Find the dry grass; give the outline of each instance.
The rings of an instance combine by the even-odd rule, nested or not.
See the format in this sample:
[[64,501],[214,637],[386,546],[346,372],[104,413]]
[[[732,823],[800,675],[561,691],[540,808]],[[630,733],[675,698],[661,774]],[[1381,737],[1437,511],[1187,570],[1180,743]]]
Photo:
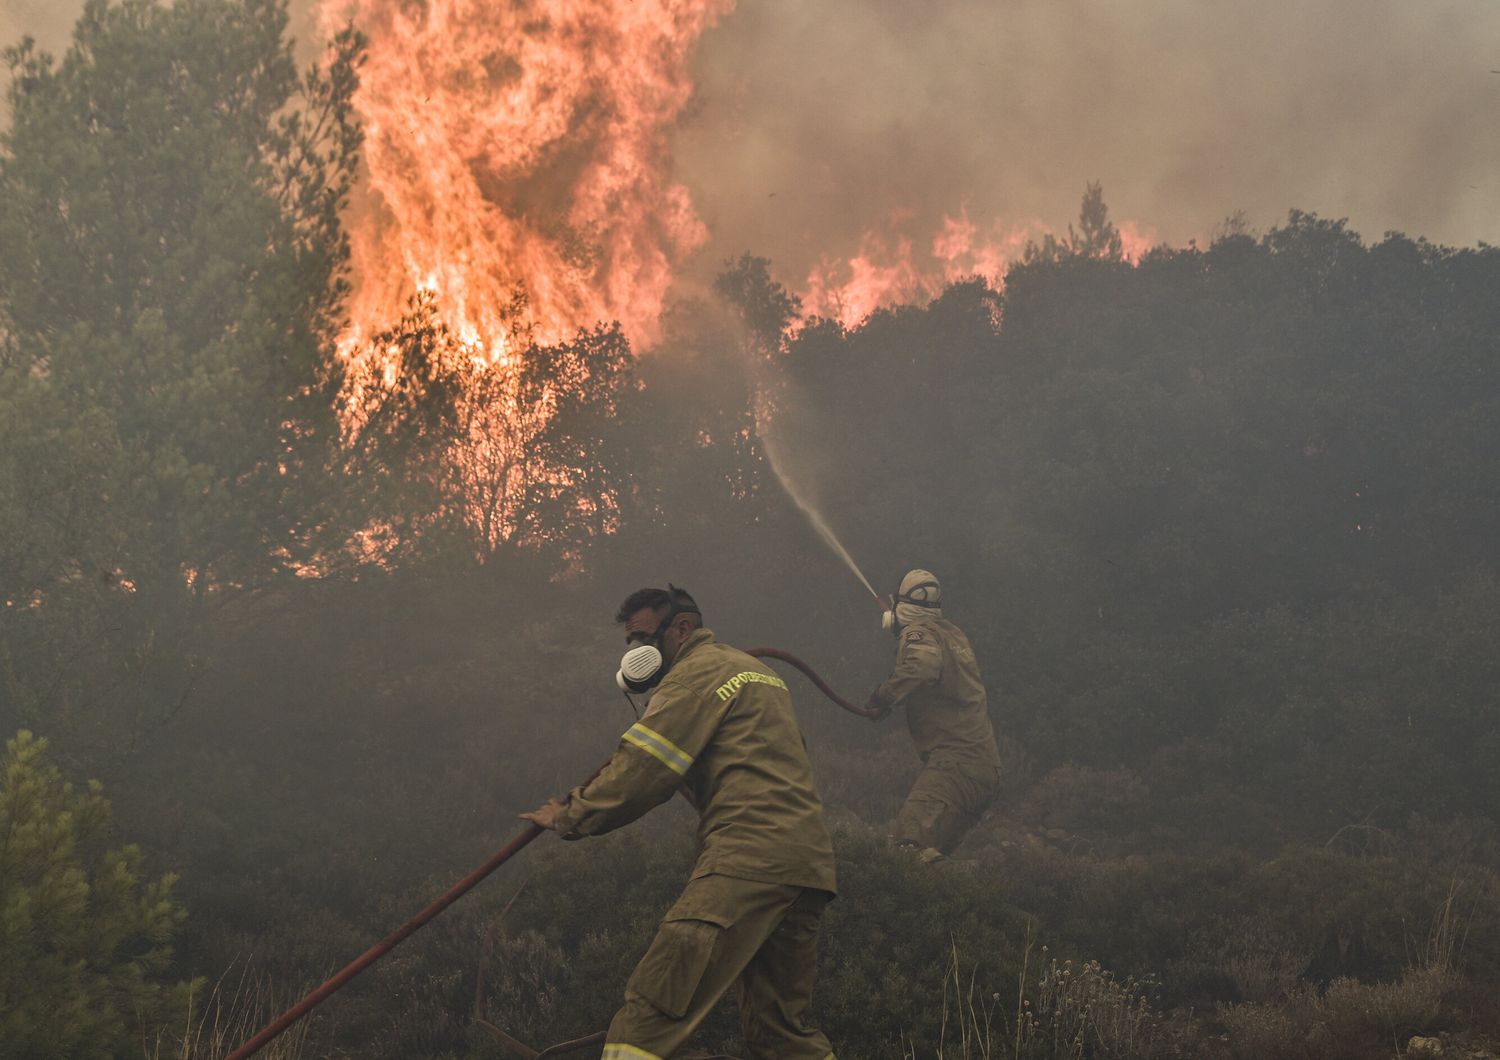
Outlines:
[[[1018,978],[1013,1019],[1001,1015],[1002,995],[998,992],[984,993],[977,985],[977,967],[964,974],[955,942],[943,983],[943,1014],[940,1036],[933,1055],[939,1060],[1081,1060],[1086,1057],[1102,1060],[1137,1060],[1152,1055],[1152,1045],[1160,1018],[1148,1000],[1154,984],[1150,980],[1118,979],[1095,961],[1084,962],[1076,971],[1072,961],[1047,959],[1045,946],[1037,953],[1032,936],[1028,935]],[[914,1043],[902,1042],[902,1057],[914,1060],[920,1055]],[[1048,962],[1033,982],[1036,960]]]
[[936,1054],[938,1058],[952,1058],[956,1060],[987,1060],[995,1055],[992,1033],[995,1011],[999,1003],[999,993],[985,995],[977,989],[977,965],[970,973],[965,983],[955,942],[950,942],[950,961],[943,985],[943,1012],[942,1027]]
[[[242,968],[235,982],[230,984],[231,969],[220,978],[201,1007],[197,1005],[197,993],[180,1034],[160,1038],[144,1052],[151,1060],[222,1060],[294,1002],[280,996],[267,979]],[[305,1019],[295,1023],[255,1055],[266,1060],[301,1060],[309,1026]]]
[[1156,984],[1150,979],[1118,978],[1095,961],[1087,961],[1075,969],[1073,962],[1050,960],[1038,983],[1035,1005],[1025,998],[1017,1018],[1017,1059],[1033,1057],[1122,1060],[1149,1055],[1159,1017],[1149,1001]]

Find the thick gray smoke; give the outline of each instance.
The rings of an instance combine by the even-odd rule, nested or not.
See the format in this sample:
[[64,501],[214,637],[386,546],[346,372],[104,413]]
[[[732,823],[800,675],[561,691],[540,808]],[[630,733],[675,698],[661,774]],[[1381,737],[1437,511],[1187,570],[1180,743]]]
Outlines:
[[1293,207],[1344,218],[1369,239],[1394,229],[1454,244],[1500,241],[1500,137],[1493,118],[1500,101],[1500,6],[1486,0],[1271,0],[1254,4],[1203,3],[1199,0],[945,0],[917,5],[898,0],[749,1],[704,38],[699,60],[700,107],[678,141],[679,166],[715,236],[713,256],[748,248],[775,261],[779,275],[793,283],[823,254],[846,257],[857,249],[862,231],[910,210],[909,231],[926,232],[965,203],[975,224],[1036,219],[1060,227],[1074,217],[1086,180],[1101,180],[1113,219],[1134,221],[1176,245],[1209,236],[1217,222],[1241,209],[1256,230],[1276,224]]

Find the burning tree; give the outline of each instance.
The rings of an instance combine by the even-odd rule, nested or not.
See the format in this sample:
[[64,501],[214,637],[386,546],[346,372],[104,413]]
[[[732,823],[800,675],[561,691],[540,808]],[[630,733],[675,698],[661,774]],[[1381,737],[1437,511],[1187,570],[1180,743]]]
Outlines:
[[374,337],[369,355],[357,362],[346,399],[348,470],[365,484],[359,495],[368,503],[366,527],[355,536],[355,547],[388,563],[451,547],[482,562],[507,547],[545,547],[561,551],[612,528],[622,477],[609,449],[619,400],[635,388],[629,347],[617,324],[579,331],[572,341],[540,346],[520,319],[526,299],[514,294],[507,342],[521,352],[494,359],[455,335],[439,314],[434,296],[423,291],[396,326]]

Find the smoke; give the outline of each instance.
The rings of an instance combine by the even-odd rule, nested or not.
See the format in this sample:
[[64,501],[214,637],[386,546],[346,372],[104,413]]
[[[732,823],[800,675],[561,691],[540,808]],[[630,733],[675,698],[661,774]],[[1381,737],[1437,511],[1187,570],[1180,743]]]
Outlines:
[[1189,0],[1084,3],[1080,0],[958,0],[916,5],[887,0],[763,1],[744,4],[704,39],[696,62],[700,107],[676,141],[679,170],[713,236],[705,254],[721,257],[746,248],[772,259],[782,280],[794,286],[826,256],[851,258],[870,229],[928,241],[961,207],[981,230],[1040,221],[1059,228],[1074,217],[1086,180],[1101,180],[1113,218],[1137,221],[1174,245],[1208,236],[1217,222],[1241,209],[1260,230],[1279,222],[1292,206],[1342,218],[1371,238],[1393,228],[1457,245],[1500,239],[1500,217],[1492,207],[1500,188],[1500,146],[1492,116],[1500,99],[1499,6],[1479,0],[1275,0],[1253,5],[1204,4]]
[[[71,30],[84,5],[81,0],[0,0],[0,48],[16,45],[24,35],[34,38],[39,49],[57,54],[65,50],[70,39]],[[8,124],[8,116],[0,120],[0,128]]]

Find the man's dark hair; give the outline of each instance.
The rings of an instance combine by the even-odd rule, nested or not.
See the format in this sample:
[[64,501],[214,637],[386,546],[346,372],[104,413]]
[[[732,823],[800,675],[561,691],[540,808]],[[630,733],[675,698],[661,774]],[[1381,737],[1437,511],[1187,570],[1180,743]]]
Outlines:
[[701,611],[691,595],[684,590],[669,584],[668,589],[652,588],[642,588],[630,594],[621,605],[616,615],[616,622],[622,624],[628,621],[630,617],[643,608],[659,609],[668,608],[675,604],[680,612],[686,612],[699,615],[701,625]]

